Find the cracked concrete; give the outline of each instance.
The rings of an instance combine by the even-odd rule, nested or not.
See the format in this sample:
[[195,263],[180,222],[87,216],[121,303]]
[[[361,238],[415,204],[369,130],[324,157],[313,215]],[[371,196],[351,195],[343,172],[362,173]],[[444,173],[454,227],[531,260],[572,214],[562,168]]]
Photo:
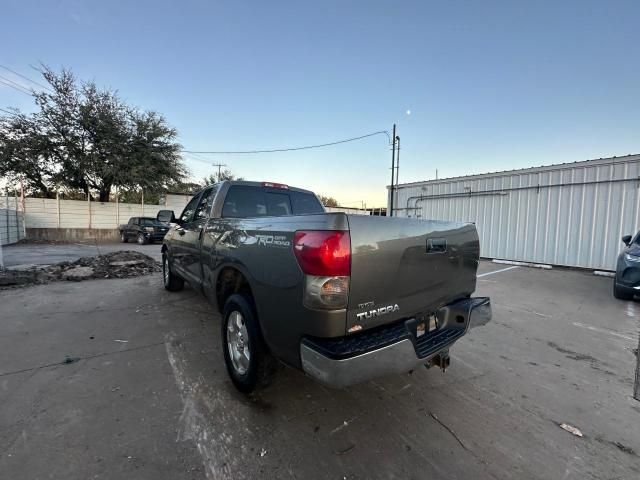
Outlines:
[[[492,296],[495,321],[473,331],[452,349],[452,363],[446,374],[421,368],[410,375],[386,377],[344,390],[330,390],[285,367],[271,387],[248,399],[235,391],[227,378],[221,355],[219,317],[193,289],[174,294],[163,291],[159,274],[131,279],[52,284],[0,292],[0,471],[9,478],[134,478],[139,479],[294,478],[574,479],[639,477],[640,429],[630,427],[639,423],[640,405],[632,395],[640,309],[611,298],[611,279],[570,271],[519,268],[480,278],[478,294]],[[577,426],[585,435],[581,439],[559,428],[560,422]],[[496,270],[496,266],[483,261],[481,272]],[[80,358],[76,363],[62,364],[66,356]],[[594,361],[608,371],[591,368]],[[589,355],[589,359],[571,359],[579,355]]]

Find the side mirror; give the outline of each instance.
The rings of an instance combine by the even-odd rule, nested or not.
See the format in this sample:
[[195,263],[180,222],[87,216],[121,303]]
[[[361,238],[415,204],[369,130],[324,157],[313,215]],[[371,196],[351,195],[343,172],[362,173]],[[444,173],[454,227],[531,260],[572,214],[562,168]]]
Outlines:
[[157,214],[156,218],[158,222],[167,223],[175,223],[176,221],[175,215],[173,211],[171,210],[160,210]]
[[623,239],[621,239],[624,244],[628,246],[630,245],[632,238],[632,236],[630,235],[626,235],[621,238]]

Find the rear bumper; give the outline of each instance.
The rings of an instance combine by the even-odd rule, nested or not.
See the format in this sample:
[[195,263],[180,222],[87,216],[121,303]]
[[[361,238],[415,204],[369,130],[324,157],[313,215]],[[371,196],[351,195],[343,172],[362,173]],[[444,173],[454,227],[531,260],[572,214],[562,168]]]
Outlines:
[[[300,348],[302,366],[305,373],[322,383],[334,387],[344,387],[389,374],[404,373],[426,364],[431,364],[435,357],[448,351],[448,348],[466,333],[470,326],[483,325],[491,319],[491,307],[489,298],[477,297],[458,301],[441,308],[434,315],[437,320],[438,328],[418,336],[418,326],[421,322],[414,317],[389,326],[338,339],[303,339]],[[430,322],[426,320],[426,329]]]

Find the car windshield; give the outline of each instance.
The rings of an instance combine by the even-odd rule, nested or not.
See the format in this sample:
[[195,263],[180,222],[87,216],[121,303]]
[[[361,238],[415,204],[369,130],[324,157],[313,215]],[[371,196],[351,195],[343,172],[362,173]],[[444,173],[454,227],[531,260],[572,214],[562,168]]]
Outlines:
[[140,225],[143,226],[153,226],[158,222],[154,219],[150,218],[141,218],[140,221]]

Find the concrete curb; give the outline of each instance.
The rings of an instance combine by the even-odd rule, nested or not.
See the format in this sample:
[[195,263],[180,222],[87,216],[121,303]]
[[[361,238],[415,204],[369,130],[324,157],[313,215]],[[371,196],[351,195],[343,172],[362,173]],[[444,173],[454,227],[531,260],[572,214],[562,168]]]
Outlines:
[[540,264],[525,262],[513,261],[507,260],[493,259],[492,261],[493,263],[509,265],[513,265],[527,267],[544,269],[548,270],[554,268],[550,265],[544,264]]
[[610,277],[614,277],[615,275],[615,273],[614,272],[604,271],[595,270],[594,272],[593,270],[593,274],[597,276]]

